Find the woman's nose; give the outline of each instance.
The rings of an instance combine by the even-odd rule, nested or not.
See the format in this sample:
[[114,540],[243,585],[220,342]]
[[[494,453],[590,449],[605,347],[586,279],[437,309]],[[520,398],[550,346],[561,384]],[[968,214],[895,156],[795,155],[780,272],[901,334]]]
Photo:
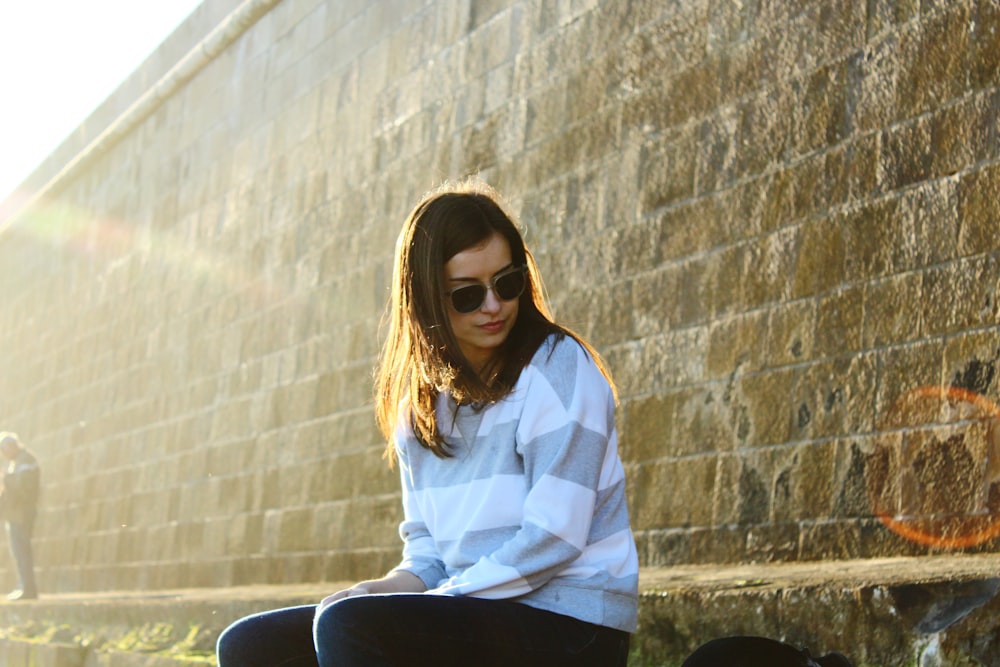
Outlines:
[[487,288],[487,293],[480,310],[484,312],[491,313],[499,311],[501,304],[500,299],[496,296],[493,287]]

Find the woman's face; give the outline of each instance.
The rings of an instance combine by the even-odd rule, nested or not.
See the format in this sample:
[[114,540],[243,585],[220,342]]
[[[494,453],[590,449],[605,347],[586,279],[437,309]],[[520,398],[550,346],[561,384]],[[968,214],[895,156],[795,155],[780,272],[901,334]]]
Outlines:
[[[479,308],[469,313],[460,313],[452,306],[450,298],[446,297],[446,305],[452,330],[466,359],[477,369],[483,369],[506,339],[517,318],[519,299],[504,301],[498,298],[494,289],[488,289],[485,299]],[[459,252],[446,262],[444,269],[445,290],[450,290],[465,285],[478,283],[489,285],[497,274],[511,267],[512,260],[509,242],[500,233],[495,233],[484,242]]]

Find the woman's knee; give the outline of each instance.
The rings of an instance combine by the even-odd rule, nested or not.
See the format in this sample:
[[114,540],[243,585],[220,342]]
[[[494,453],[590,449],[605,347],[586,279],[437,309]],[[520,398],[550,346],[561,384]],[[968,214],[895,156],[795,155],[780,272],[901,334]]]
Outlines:
[[359,623],[364,624],[365,609],[366,605],[364,596],[345,598],[322,608],[318,608],[313,623],[313,631],[316,638],[338,634],[355,626]]
[[219,636],[216,642],[216,653],[220,667],[240,664],[243,649],[247,644],[246,629],[249,624],[247,619],[242,619],[228,626]]
[[216,649],[220,667],[246,667],[254,665],[299,664],[316,665],[310,625],[313,610],[312,606],[276,610],[246,617],[233,623],[222,632],[216,642]]
[[314,619],[313,639],[320,665],[380,664],[389,646],[379,639],[382,624],[385,620],[386,600],[384,596],[360,596],[340,600],[318,611]]

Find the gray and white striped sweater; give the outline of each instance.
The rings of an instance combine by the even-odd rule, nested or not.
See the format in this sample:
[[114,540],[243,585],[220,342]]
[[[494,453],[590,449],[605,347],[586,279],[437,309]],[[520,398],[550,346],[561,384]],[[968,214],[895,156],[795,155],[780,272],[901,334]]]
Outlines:
[[407,419],[401,419],[395,442],[400,465],[405,519],[399,529],[404,542],[403,560],[396,569],[409,571],[422,579],[432,594],[514,599],[528,605],[629,632],[636,629],[638,562],[626,504],[624,472],[617,451],[613,393],[604,377],[582,347],[572,339],[549,337],[540,347],[507,398],[478,411],[442,395],[437,407],[438,424],[453,456],[443,460],[418,444]]

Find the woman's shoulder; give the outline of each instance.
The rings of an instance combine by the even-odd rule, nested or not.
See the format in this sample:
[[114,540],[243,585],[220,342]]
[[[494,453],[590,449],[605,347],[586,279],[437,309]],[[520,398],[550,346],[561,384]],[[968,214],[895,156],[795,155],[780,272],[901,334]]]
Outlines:
[[578,363],[589,359],[589,355],[584,347],[578,340],[568,333],[557,332],[547,335],[542,341],[533,356],[530,363],[537,366],[554,363]]
[[568,334],[549,334],[536,351],[529,365],[532,370],[548,378],[557,377],[580,380],[586,378],[593,380],[598,378],[605,381],[597,365],[585,347],[575,338]]

